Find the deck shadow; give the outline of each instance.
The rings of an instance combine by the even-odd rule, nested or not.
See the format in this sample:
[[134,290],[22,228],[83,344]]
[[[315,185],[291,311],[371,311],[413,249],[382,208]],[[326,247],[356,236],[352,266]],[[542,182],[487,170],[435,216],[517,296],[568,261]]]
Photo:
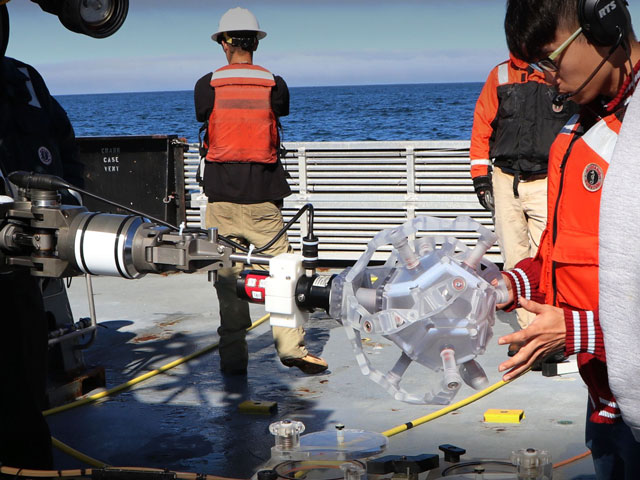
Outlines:
[[[143,382],[129,390],[100,403],[67,412],[48,418],[52,433],[55,437],[88,455],[115,466],[140,466],[244,478],[250,476],[269,459],[273,438],[268,429],[271,423],[284,418],[313,417],[313,429],[323,429],[331,412],[316,409],[317,402],[307,388],[299,384],[308,378],[296,369],[285,368],[277,358],[270,330],[261,326],[247,335],[250,357],[247,377],[223,376],[219,370],[219,355],[214,350]],[[102,321],[96,343],[85,353],[86,363],[105,367],[108,389],[216,342],[215,325],[194,327],[194,316],[179,313],[157,319],[154,327],[135,332],[130,331],[132,322],[124,320]],[[250,400],[276,401],[278,408],[273,414],[259,415],[242,413],[238,408],[241,401]],[[306,337],[308,347],[314,354],[321,354],[329,335],[321,326],[309,325]],[[56,468],[73,468],[83,466],[78,461],[56,453]]]

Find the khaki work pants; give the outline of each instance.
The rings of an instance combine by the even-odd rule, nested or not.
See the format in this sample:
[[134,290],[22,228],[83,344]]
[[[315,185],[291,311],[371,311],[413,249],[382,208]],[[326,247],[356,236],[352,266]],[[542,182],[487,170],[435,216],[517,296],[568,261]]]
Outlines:
[[[515,197],[513,187],[514,176],[503,172],[500,168],[495,167],[492,178],[495,207],[495,215],[494,220],[495,230],[504,260],[504,270],[512,268],[522,259],[534,256],[537,251],[541,235],[546,226],[547,218],[547,178],[518,182],[518,198]],[[523,329],[529,325],[536,316],[523,309],[517,309],[518,322]]]
[[[269,242],[283,226],[282,216],[278,207],[272,202],[253,204],[239,204],[227,202],[215,202],[207,204],[206,217],[207,228],[218,227],[218,233],[248,247],[251,243],[259,248]],[[243,270],[245,264],[237,264],[232,267],[219,270],[218,279],[215,286],[220,307],[219,350],[221,361],[221,369],[228,370],[243,369],[247,367],[248,357],[248,349],[246,341],[246,330],[252,323],[247,302],[238,298],[236,294],[236,282],[239,272]],[[303,327],[293,328],[278,327],[274,326],[272,330],[276,348],[280,359],[305,357],[308,352],[304,344],[304,331]],[[274,255],[291,251],[286,233],[271,247],[262,253]],[[250,269],[266,269],[261,265],[253,265]]]

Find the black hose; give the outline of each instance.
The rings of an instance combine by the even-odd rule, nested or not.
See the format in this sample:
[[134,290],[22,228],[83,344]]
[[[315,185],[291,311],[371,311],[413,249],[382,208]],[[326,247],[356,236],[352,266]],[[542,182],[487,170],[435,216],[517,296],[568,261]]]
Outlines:
[[[59,177],[52,175],[31,173],[22,171],[16,171],[9,174],[9,179],[18,186],[25,188],[35,188],[47,190],[56,190],[62,188],[73,190],[105,203],[116,207],[131,213],[148,219],[158,224],[179,232],[180,228],[162,220],[148,215],[139,211],[104,198],[73,185]],[[300,217],[307,209],[309,212],[309,236],[313,236],[314,209],[312,204],[309,203],[304,205],[298,211],[276,235],[266,244],[261,247],[254,249],[253,253],[260,253],[271,247]],[[232,247],[243,252],[250,252],[248,248],[220,234],[219,239],[223,242]],[[207,229],[195,228],[186,228],[182,230],[187,233],[191,232],[207,233]]]
[[34,188],[35,189],[50,190],[67,189],[72,190],[105,203],[122,209],[128,212],[148,219],[174,230],[179,230],[178,227],[174,226],[169,223],[136,210],[122,205],[75,186],[57,176],[44,174],[37,174],[21,171],[15,171],[8,175],[10,181],[23,188],[28,189]]
[[[261,253],[269,248],[295,223],[305,211],[309,210],[309,235],[313,235],[314,208],[312,204],[309,203],[302,206],[297,212],[277,234],[266,244],[258,248],[255,248],[252,253]],[[225,243],[243,252],[249,252],[249,248],[234,241],[220,234],[219,239]],[[206,229],[197,229],[198,231],[206,233]]]

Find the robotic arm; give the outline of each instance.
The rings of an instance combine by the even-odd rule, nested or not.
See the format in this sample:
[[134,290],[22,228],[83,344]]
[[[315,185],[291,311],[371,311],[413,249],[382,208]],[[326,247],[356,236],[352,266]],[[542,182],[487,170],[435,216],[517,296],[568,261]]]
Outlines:
[[[90,212],[84,207],[61,205],[58,190],[72,187],[58,177],[15,172],[8,177],[17,188],[16,198],[4,197],[6,203],[0,203],[0,271],[28,267],[34,276],[59,277],[88,274],[138,278],[148,273],[207,271],[214,282],[217,270],[238,261],[248,264],[269,263],[269,271],[244,271],[238,282],[238,296],[253,302],[264,303],[274,325],[294,328],[305,323],[313,310],[324,310],[344,326],[362,373],[383,387],[397,400],[420,404],[448,404],[464,382],[476,389],[484,388],[488,379],[475,357],[483,354],[492,335],[496,304],[505,301],[507,293],[498,268],[482,257],[496,239],[493,233],[467,216],[453,220],[431,217],[419,217],[398,227],[378,232],[356,264],[337,275],[316,274],[313,259],[317,260],[317,250],[306,245],[304,255],[284,254],[274,257],[234,253],[234,247],[223,244],[213,228],[207,232],[183,232],[163,222],[150,220],[141,215],[120,215]],[[385,371],[373,365],[363,346],[363,336],[379,335],[394,343],[403,352],[392,367]],[[417,393],[407,391],[399,383],[412,362],[442,375],[440,384],[430,391]],[[441,232],[476,232],[478,239],[473,249],[452,235]],[[391,246],[391,252],[384,265],[369,266],[373,255],[379,248]]]
[[[141,215],[123,215],[89,212],[85,207],[61,205],[58,190],[71,187],[66,181],[54,176],[13,172],[8,179],[18,188],[14,198],[5,196],[0,204],[0,271],[28,267],[34,276],[59,278],[87,274],[138,278],[148,273],[209,271],[214,273],[220,268],[231,265],[233,261],[242,261],[244,256],[233,253],[232,247],[221,244],[214,229],[206,233],[180,232],[169,225],[151,221]],[[253,262],[260,262],[263,257],[254,255]]]

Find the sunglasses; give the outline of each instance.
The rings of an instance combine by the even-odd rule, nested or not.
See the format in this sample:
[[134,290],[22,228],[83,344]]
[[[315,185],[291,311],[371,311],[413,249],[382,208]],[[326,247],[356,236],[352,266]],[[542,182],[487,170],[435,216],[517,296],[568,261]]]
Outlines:
[[542,70],[549,72],[558,72],[558,65],[554,62],[566,48],[582,33],[582,27],[579,27],[572,35],[555,50],[547,57],[539,61],[534,64]]

